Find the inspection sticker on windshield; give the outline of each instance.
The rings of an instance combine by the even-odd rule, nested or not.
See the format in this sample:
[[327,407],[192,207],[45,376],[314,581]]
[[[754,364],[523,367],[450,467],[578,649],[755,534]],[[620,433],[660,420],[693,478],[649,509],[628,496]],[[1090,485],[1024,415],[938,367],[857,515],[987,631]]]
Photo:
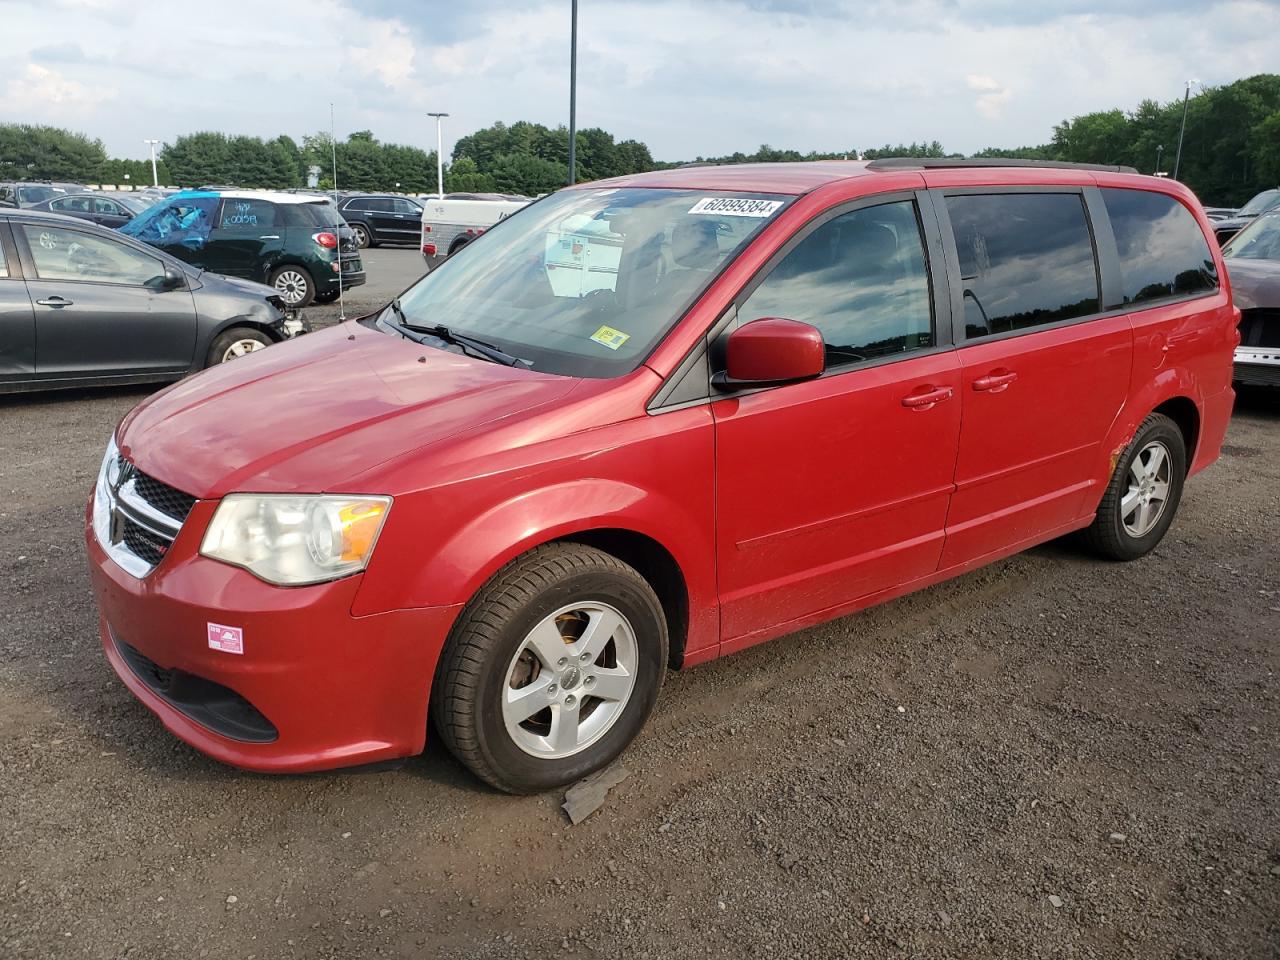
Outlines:
[[220,652],[243,655],[243,628],[223,625],[207,622],[209,648]]
[[607,347],[612,350],[617,350],[630,339],[630,335],[603,324],[589,339]]
[[710,214],[741,217],[766,218],[772,215],[783,205],[782,201],[741,198],[725,198],[703,197],[687,213],[692,214]]

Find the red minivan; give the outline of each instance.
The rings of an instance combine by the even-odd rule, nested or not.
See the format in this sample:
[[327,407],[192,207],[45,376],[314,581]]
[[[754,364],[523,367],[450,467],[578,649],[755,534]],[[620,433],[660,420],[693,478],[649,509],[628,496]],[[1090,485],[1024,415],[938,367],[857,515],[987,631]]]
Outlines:
[[550,195],[502,222],[377,313],[193,376],[145,401],[122,420],[108,446],[88,510],[86,534],[106,656],[124,682],[178,737],[221,761],[257,771],[307,771],[403,758],[423,751],[430,716],[444,742],[478,776],[504,791],[532,792],[571,782],[613,760],[647,721],[668,666],[688,666],[921,588],[1075,530],[1104,558],[1131,560],[1152,551],[1173,521],[1185,478],[1215,461],[1229,420],[1237,316],[1211,226],[1183,185],[1114,168],[962,161],[885,160],[682,168],[578,186]]

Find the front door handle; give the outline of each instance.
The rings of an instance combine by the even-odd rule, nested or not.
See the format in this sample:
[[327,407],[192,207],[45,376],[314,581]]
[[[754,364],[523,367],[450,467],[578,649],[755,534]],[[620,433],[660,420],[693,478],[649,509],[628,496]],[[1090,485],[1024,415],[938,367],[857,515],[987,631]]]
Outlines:
[[57,295],[48,298],[37,300],[37,304],[44,306],[59,308],[73,305],[74,302]]
[[931,408],[935,404],[948,399],[953,395],[952,387],[942,387],[940,388],[926,389],[926,391],[905,396],[901,400],[902,405],[907,408],[919,410]]
[[1018,373],[1010,371],[993,371],[987,375],[975,379],[972,384],[974,391],[989,391],[995,393],[1001,392],[1018,379]]

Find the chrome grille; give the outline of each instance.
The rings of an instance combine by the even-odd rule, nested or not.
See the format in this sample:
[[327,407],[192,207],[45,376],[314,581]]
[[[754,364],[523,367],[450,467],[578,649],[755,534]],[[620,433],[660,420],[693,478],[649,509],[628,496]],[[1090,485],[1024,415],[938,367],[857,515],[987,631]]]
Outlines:
[[146,576],[163,560],[197,499],[143,473],[121,455],[108,464],[94,495],[102,498],[105,509],[103,529],[95,528],[101,543],[111,557],[130,574],[139,578]]

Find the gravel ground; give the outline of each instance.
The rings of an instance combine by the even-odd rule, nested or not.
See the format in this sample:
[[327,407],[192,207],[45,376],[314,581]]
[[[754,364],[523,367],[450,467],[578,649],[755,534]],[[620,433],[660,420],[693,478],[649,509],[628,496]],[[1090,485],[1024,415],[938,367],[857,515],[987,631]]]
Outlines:
[[1128,566],[1095,562],[1070,544],[1054,543],[930,590],[669,678],[652,722],[623,760],[630,773],[591,819],[570,828],[555,795],[514,799],[481,788],[437,744],[396,772],[270,778],[241,773],[209,761],[173,739],[112,675],[99,650],[81,540],[83,504],[110,428],[145,392],[116,390],[0,402],[0,572],[9,594],[0,634],[0,958],[441,958],[574,957],[1175,958],[1274,958],[1280,954],[1280,427],[1280,398],[1243,397],[1221,463],[1189,485],[1178,522],[1155,555]]

